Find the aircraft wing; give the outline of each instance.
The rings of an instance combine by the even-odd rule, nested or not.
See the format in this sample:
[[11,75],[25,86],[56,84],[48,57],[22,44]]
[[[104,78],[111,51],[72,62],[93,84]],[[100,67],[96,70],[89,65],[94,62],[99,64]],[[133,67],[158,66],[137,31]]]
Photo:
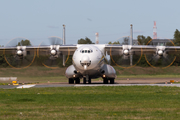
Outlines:
[[77,45],[52,45],[48,46],[41,46],[36,49],[40,51],[45,51],[54,49],[60,52],[61,54],[66,55],[73,55],[73,54],[77,48]]
[[[140,61],[142,57],[142,55],[144,55],[143,59],[145,58],[146,61],[150,66],[155,68],[157,66],[162,68],[163,69],[168,67],[171,66],[180,55],[180,46],[162,46],[144,45],[105,45],[105,53],[111,56],[111,58],[112,62],[118,66],[125,68],[129,68],[138,64]],[[144,64],[143,62],[140,64]]]
[[130,54],[130,53],[137,54],[141,54],[143,51],[143,54],[149,54],[164,52],[168,52],[170,54],[176,54],[180,53],[180,46],[161,46],[145,45],[106,45],[105,47],[105,51],[107,51],[108,55],[115,55]]
[[4,53],[6,54],[9,53],[17,54],[15,53],[19,50],[21,50],[25,52],[26,50],[26,54],[32,53],[32,51],[37,51],[37,54],[41,54],[42,52],[42,54],[46,52],[50,53],[53,49],[60,52],[61,54],[66,55],[73,55],[74,51],[77,49],[77,45],[47,45],[45,46],[15,46],[11,47],[13,46],[0,47],[0,52],[1,54]]
[[[49,68],[53,68],[51,69],[57,68],[57,67],[62,60],[63,59],[65,59],[65,62],[67,62],[69,58],[69,55],[73,55],[74,51],[77,49],[77,45],[48,45],[44,46],[12,46],[0,47],[0,52],[1,56],[3,53],[6,63],[8,63],[10,67],[17,68],[25,68],[30,66],[34,61],[37,55],[37,59],[35,64],[41,64]],[[67,56],[62,56],[65,55]]]

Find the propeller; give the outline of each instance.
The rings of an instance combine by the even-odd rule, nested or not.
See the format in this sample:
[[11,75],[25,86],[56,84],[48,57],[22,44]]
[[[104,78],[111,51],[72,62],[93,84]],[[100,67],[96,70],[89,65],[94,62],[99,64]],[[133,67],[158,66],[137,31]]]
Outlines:
[[[62,45],[62,39],[60,37],[52,36],[54,37],[49,37],[49,41],[43,42],[39,45],[38,52],[38,57],[42,63],[45,67],[53,69],[57,69],[59,67],[57,66],[62,66],[63,57],[63,53],[59,50],[60,48],[61,43]],[[51,46],[47,48],[43,48],[43,46]],[[67,60],[70,57],[67,57],[66,62]]]
[[134,51],[130,48],[133,46],[129,45],[124,45],[123,44],[122,49],[116,48],[118,49],[113,49],[113,52],[111,47],[110,49],[110,54],[112,62],[119,67],[124,68],[129,68],[133,67],[137,65],[137,63],[139,63],[142,56],[142,48],[141,51]]
[[[177,51],[174,47],[173,49],[172,46],[174,46],[174,43],[170,40],[169,39],[170,43],[169,41],[168,46],[154,46],[154,50],[150,52],[146,52],[145,57],[146,60],[149,65],[154,68],[159,67],[163,69],[164,69],[172,65],[176,59],[176,56],[175,55]],[[151,44],[152,40],[150,40],[147,45],[150,44]]]
[[26,46],[32,46],[30,41],[28,39],[21,37],[17,37],[19,38],[15,38],[9,41],[5,47],[4,52],[3,50],[4,56],[4,57],[6,61],[9,65],[10,66],[13,68],[26,68],[30,66],[34,61],[36,52],[35,48],[29,48]]

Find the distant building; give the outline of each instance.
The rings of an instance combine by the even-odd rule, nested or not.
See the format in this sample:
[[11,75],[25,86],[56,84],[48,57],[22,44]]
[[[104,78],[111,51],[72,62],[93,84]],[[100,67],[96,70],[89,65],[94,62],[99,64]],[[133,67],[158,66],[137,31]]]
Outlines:
[[174,39],[153,39],[152,42],[152,44],[156,46],[160,46],[164,45],[164,46],[168,43],[172,41]]
[[[174,40],[172,39],[152,39],[151,44],[151,45],[160,46],[164,45],[164,46],[168,43]],[[138,45],[138,43],[137,39],[134,39],[133,41],[133,45]]]

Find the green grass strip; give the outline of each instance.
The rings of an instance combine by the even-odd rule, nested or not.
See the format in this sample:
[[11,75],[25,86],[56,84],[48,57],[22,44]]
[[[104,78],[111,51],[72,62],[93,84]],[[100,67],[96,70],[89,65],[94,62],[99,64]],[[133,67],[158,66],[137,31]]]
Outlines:
[[72,120],[77,119],[92,119],[115,119],[119,120],[128,119],[150,119],[161,120],[159,119],[168,120],[175,120],[180,118],[180,89],[177,87],[168,87],[146,86],[129,86],[109,87],[103,86],[101,87],[70,87],[48,88],[41,88],[19,89],[0,89],[0,119],[12,120],[19,119],[25,119],[30,120],[35,119],[40,120],[55,119],[59,120],[64,119],[68,119]]

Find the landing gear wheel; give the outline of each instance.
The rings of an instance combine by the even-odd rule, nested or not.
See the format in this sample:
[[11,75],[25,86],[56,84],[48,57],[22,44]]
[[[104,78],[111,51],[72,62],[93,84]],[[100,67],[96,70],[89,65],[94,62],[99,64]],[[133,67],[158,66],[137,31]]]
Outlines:
[[91,78],[89,78],[88,83],[91,84]]
[[80,79],[78,77],[75,81],[75,84],[80,84]]
[[108,84],[108,79],[106,78],[104,78],[103,81],[104,84]]
[[114,84],[114,78],[111,78],[110,80],[110,84]]
[[69,79],[69,84],[74,84],[74,79],[70,78]]
[[84,76],[83,80],[83,84],[86,84],[86,78]]

